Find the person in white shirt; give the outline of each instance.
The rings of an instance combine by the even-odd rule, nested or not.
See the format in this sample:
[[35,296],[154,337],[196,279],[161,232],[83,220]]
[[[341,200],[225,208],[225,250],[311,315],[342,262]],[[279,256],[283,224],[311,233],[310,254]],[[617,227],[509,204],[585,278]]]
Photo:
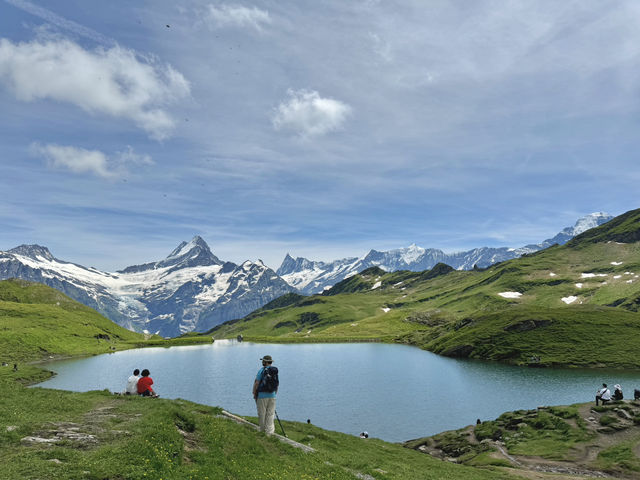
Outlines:
[[135,369],[132,375],[128,378],[127,383],[125,394],[130,395],[137,395],[138,393],[137,388],[137,384],[140,377],[139,375],[140,373],[139,369]]
[[604,405],[611,400],[611,393],[606,384],[602,383],[602,388],[597,391],[596,396],[596,406],[598,406],[599,399],[602,403],[602,405]]

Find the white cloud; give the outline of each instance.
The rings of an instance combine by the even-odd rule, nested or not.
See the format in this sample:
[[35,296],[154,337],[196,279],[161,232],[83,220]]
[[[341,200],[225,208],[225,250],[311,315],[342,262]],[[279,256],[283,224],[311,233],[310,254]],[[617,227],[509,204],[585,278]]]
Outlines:
[[124,152],[116,152],[111,158],[99,150],[88,150],[83,148],[53,144],[42,145],[35,143],[30,146],[33,154],[44,157],[51,168],[67,169],[74,173],[81,174],[91,174],[108,179],[119,177],[127,173],[127,166],[149,165],[154,164],[150,156],[136,154],[130,145]]
[[169,65],[159,65],[151,58],[142,58],[133,51],[118,46],[108,49],[100,48],[90,51],[69,40],[59,39],[14,44],[9,40],[0,38],[0,82],[5,84],[20,100],[28,102],[43,99],[49,99],[71,103],[90,113],[98,113],[131,120],[154,138],[161,139],[167,137],[174,126],[174,120],[165,109],[166,105],[189,95],[190,87],[186,79]]
[[302,90],[294,91],[290,89],[288,93],[289,99],[278,106],[272,119],[274,127],[278,130],[291,130],[305,137],[322,135],[340,128],[351,111],[351,107],[341,101],[328,98],[322,98],[317,91]]
[[206,18],[210,23],[217,27],[226,27],[230,26],[255,28],[258,31],[262,31],[262,25],[266,25],[271,23],[271,19],[268,12],[255,7],[249,8],[238,5],[228,5],[224,4],[218,7],[213,5],[209,5]]

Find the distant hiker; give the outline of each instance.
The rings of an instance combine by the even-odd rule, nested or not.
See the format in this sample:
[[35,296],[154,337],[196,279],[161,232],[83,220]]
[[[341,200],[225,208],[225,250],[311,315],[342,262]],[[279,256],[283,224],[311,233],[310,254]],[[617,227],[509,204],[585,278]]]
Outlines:
[[18,367],[16,363],[14,363],[13,370],[14,372],[18,371]]
[[259,430],[269,435],[273,434],[275,430],[274,423],[276,396],[279,385],[278,371],[277,367],[272,366],[273,361],[271,355],[266,355],[261,359],[262,367],[257,374],[253,386],[253,397],[256,402],[259,424]]
[[617,401],[619,401],[623,400],[623,394],[621,386],[619,384],[615,384],[617,385],[614,385],[614,392],[613,399]]
[[634,389],[634,400],[639,400],[640,398],[640,390],[636,389]]
[[139,369],[135,369],[132,375],[128,378],[127,383],[125,394],[130,395],[134,395],[138,394],[137,385],[140,377],[140,373]]
[[602,405],[604,405],[611,400],[611,393],[609,389],[608,388],[606,383],[602,383],[602,388],[597,391],[596,396],[596,406],[598,406],[598,400],[602,401]]
[[307,424],[311,424],[311,420],[309,419],[307,419]]
[[144,369],[141,374],[141,378],[137,381],[137,391],[139,395],[146,396],[156,397],[158,396],[151,386],[154,383],[152,379],[149,375],[150,373],[148,369]]
[[365,431],[363,432],[358,436],[361,438],[365,439],[369,437],[368,433],[369,432]]
[[476,425],[481,425],[482,423],[480,419],[478,418],[476,421]]

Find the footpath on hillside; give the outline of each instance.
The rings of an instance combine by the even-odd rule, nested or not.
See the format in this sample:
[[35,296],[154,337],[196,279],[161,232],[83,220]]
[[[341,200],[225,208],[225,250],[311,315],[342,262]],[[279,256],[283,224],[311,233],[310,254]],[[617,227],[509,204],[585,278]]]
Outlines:
[[483,422],[456,431],[446,432],[430,437],[408,441],[404,445],[446,461],[470,465],[487,464],[501,465],[526,478],[547,478],[544,474],[552,474],[555,479],[572,478],[617,478],[640,479],[640,402],[627,400],[596,407],[593,403],[562,407],[540,407],[534,410],[523,410],[505,413],[494,421]]

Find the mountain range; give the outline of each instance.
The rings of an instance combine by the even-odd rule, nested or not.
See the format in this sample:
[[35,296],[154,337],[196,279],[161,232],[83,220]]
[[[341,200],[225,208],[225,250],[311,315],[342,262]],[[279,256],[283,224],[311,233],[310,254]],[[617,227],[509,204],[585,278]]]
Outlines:
[[0,253],[0,279],[18,278],[45,284],[94,309],[116,323],[131,330],[171,337],[194,331],[204,332],[226,321],[241,318],[284,294],[298,291],[304,294],[321,292],[346,278],[373,266],[389,271],[404,270],[419,271],[431,269],[436,263],[445,263],[460,270],[482,267],[543,249],[556,243],[564,243],[578,234],[605,222],[612,217],[601,212],[584,217],[552,238],[539,244],[516,248],[481,248],[449,255],[438,249],[426,249],[416,246],[381,252],[372,250],[362,258],[348,258],[325,263],[287,256],[276,273],[260,261],[237,264],[220,260],[201,237],[196,236],[189,242],[182,242],[165,258],[160,261],[131,266],[115,272],[106,272],[58,259],[43,245],[23,245]]
[[408,247],[386,251],[370,250],[365,256],[345,258],[329,262],[313,261],[302,257],[292,258],[288,253],[276,273],[290,285],[303,294],[309,295],[322,292],[348,277],[374,266],[379,267],[388,272],[401,270],[422,271],[430,269],[438,263],[444,263],[458,270],[469,270],[475,267],[484,268],[499,262],[512,259],[544,249],[556,244],[561,245],[585,231],[603,224],[614,217],[598,211],[578,219],[574,226],[565,228],[555,236],[538,244],[532,244],[517,248],[502,247],[498,248],[483,247],[456,253],[449,253],[433,248],[425,249],[414,244]]
[[239,265],[222,261],[215,256],[201,237],[196,236],[189,242],[183,242],[164,259],[157,262],[131,266],[113,273],[100,271],[92,267],[88,268],[55,258],[47,248],[39,245],[22,245],[0,254],[0,279],[18,278],[45,284],[96,310],[116,323],[131,330],[171,337],[191,331],[204,331],[227,320],[242,317],[272,300],[294,289],[260,261],[254,262],[247,261]]

